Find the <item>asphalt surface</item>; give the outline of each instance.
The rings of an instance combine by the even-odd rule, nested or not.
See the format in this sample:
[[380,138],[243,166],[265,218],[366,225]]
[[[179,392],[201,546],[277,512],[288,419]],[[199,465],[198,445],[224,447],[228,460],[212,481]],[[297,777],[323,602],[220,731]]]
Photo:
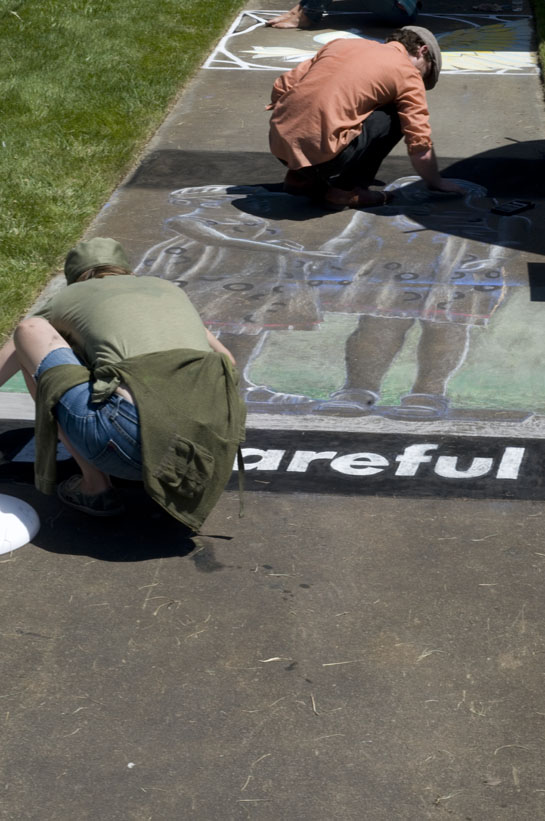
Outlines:
[[[545,390],[542,384],[543,300],[543,171],[545,120],[527,6],[506,1],[498,12],[478,11],[469,2],[430,2],[419,21],[441,35],[446,69],[429,101],[436,148],[444,174],[466,182],[468,195],[460,202],[431,199],[415,184],[398,193],[391,208],[326,215],[310,202],[280,193],[283,169],[268,153],[266,104],[274,77],[321,44],[315,37],[338,31],[383,36],[362,14],[337,15],[312,32],[278,32],[261,26],[281,5],[243,15],[188,86],[139,165],[102,210],[88,235],[111,235],[123,243],[139,274],[165,275],[185,286],[212,328],[233,346],[242,368],[249,411],[244,519],[240,518],[235,479],[196,538],[156,509],[137,485],[123,486],[129,514],[115,521],[89,520],[32,488],[30,463],[20,455],[30,423],[26,399],[0,392],[1,490],[35,506],[43,524],[33,543],[1,557],[2,691],[0,763],[4,783],[1,819],[158,821],[236,819],[488,820],[545,818],[544,746],[543,461]],[[378,397],[372,410],[334,401],[346,372]],[[380,169],[381,184],[392,185],[412,174],[402,145]],[[513,218],[491,214],[491,207],[512,198],[532,200],[536,207]],[[370,285],[353,285],[363,270],[371,270]]]

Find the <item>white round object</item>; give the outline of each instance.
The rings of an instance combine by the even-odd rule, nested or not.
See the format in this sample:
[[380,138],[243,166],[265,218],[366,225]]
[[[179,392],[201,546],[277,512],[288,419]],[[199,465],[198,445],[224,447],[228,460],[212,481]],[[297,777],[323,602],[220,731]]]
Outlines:
[[363,37],[355,31],[334,31],[332,32],[325,32],[313,37],[313,40],[321,45],[323,45],[337,39],[377,39],[378,42],[383,42],[377,38]]
[[0,554],[6,553],[16,549],[28,543],[36,534],[41,526],[37,512],[28,503],[11,496],[0,494]]

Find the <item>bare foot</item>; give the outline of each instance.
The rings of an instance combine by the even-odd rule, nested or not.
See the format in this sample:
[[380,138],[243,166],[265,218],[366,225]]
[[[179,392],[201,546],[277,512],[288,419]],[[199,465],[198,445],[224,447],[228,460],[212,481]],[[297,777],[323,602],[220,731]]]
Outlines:
[[283,29],[294,29],[298,28],[303,29],[307,29],[312,27],[312,22],[305,13],[301,6],[297,5],[288,12],[272,19],[265,24],[268,26]]

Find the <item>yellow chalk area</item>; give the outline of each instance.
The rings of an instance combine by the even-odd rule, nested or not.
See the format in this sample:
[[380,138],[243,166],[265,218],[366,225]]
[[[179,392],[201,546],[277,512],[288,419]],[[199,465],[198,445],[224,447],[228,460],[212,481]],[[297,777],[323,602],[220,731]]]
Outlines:
[[497,73],[536,70],[537,64],[536,54],[532,52],[510,51],[475,51],[471,52],[461,51],[442,51],[443,63],[443,72],[486,72]]

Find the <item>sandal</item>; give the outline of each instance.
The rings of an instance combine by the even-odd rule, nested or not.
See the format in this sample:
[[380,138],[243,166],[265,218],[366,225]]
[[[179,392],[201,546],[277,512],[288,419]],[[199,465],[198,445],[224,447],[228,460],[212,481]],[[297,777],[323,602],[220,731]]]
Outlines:
[[320,413],[346,415],[362,415],[376,413],[374,407],[380,398],[378,394],[370,390],[353,388],[345,388],[340,390],[333,392],[328,399],[320,402],[313,410],[313,412]]
[[126,510],[113,487],[98,494],[85,494],[80,489],[83,476],[74,475],[58,484],[57,489],[57,495],[63,503],[75,509],[93,516],[102,517],[109,517],[118,515]]

